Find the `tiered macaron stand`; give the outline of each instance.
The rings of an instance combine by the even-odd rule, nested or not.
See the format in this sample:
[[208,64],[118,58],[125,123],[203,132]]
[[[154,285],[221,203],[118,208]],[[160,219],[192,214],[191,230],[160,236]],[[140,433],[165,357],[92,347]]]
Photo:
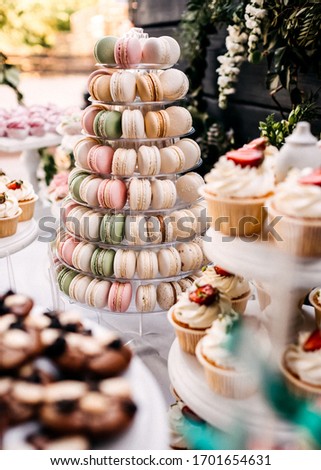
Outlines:
[[[132,300],[126,312],[117,315],[122,317],[128,315],[137,315],[139,322],[138,333],[141,337],[144,333],[143,328],[143,316],[165,312],[157,304],[152,312],[138,312],[135,303],[135,291],[142,284],[152,284],[156,287],[158,283],[176,281],[195,274],[201,267],[195,270],[187,272],[182,271],[176,275],[166,278],[158,276],[151,279],[140,279],[136,273],[133,279],[116,279],[115,276],[109,277],[99,277],[89,272],[83,273],[91,277],[109,281],[130,282],[132,286]],[[83,130],[84,136],[91,137],[101,142],[101,144],[110,146],[115,150],[120,147],[128,149],[132,148],[136,150],[142,145],[150,146],[155,145],[160,148],[172,145],[181,138],[189,136],[194,132],[193,127],[187,134],[175,136],[158,138],[124,138],[112,139],[86,134]],[[105,249],[112,248],[116,250],[120,248],[133,250],[137,253],[143,250],[154,250],[176,245],[184,240],[165,242],[157,244],[151,243],[145,243],[140,245],[130,244],[124,239],[119,245],[111,245],[84,239],[80,236],[70,232],[61,219],[61,229],[78,241],[84,241]],[[92,98],[92,104],[103,105],[105,109],[122,112],[127,109],[131,110],[138,109],[144,114],[151,110],[155,111],[164,109],[175,101],[164,101],[144,102],[137,99],[132,103],[94,101]],[[127,216],[140,214],[145,216],[160,215],[164,216],[180,209],[186,209],[193,204],[200,202],[202,198],[190,203],[177,200],[175,205],[169,209],[150,209],[143,211],[132,211],[127,203],[122,210],[114,210],[90,207],[87,203],[74,202],[104,214],[109,213],[122,213]],[[99,66],[112,71],[116,69],[130,70],[135,73],[148,72],[154,72],[172,67],[172,65],[148,64],[140,64],[132,65],[128,68],[112,64],[98,64]],[[175,183],[179,176],[195,169],[202,164],[201,158],[192,168],[188,168],[178,174],[159,174],[151,176],[142,176],[136,171],[132,176],[151,180],[168,178]],[[78,272],[74,267],[68,265],[54,249],[52,267],[53,271],[57,263]],[[127,177],[102,174],[91,172],[102,178],[123,180],[126,184],[131,178]],[[86,305],[85,308],[94,309],[99,316],[113,313],[106,308],[100,309]],[[76,302],[60,291],[56,281],[55,286],[58,293],[56,299],[62,298],[72,303]],[[185,240],[191,241],[197,234]],[[52,277],[56,279],[56,275],[54,272]],[[87,169],[83,170],[91,174]]]
[[[306,294],[321,282],[321,264],[320,259],[294,257],[276,248],[270,240],[229,237],[210,227],[203,238],[204,252],[209,259],[230,272],[236,273],[256,282],[263,284],[266,292],[270,297],[270,304],[261,312],[256,299],[249,302],[245,313],[261,319],[269,334],[272,347],[271,358],[272,364],[278,371],[285,345],[293,340],[298,331],[298,327],[312,329],[315,321],[311,306],[302,306]],[[196,357],[183,352],[176,339],[170,350],[168,364],[171,383],[176,393],[196,414],[215,427],[227,432],[237,428],[246,430],[255,441],[257,436],[263,437],[261,442],[284,443],[298,442],[298,429],[277,417],[260,390],[255,394],[245,399],[231,399],[217,394],[209,388],[206,382],[203,369]]]

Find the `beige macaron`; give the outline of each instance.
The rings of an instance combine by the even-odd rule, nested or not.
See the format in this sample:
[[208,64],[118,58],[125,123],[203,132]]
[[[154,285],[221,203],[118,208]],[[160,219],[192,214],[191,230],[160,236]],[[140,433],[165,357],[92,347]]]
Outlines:
[[158,253],[158,261],[159,271],[162,277],[167,277],[174,276],[180,273],[181,269],[181,259],[179,253],[177,249],[173,247],[168,247],[170,248],[165,248],[161,249]]
[[205,184],[203,178],[199,174],[194,172],[190,172],[178,178],[176,185],[177,194],[180,199],[185,202],[190,203],[195,202],[200,196],[199,189]]
[[150,208],[152,197],[152,190],[150,181],[148,179],[144,179],[132,178],[129,183],[128,190],[128,199],[129,205],[131,210],[146,210]]
[[183,152],[180,148],[175,145],[170,146],[166,147],[160,149],[161,165],[160,171],[165,174],[176,173],[182,171],[185,165],[185,156]]
[[136,268],[139,279],[154,279],[158,274],[158,261],[156,252],[149,250],[143,250],[138,254],[137,259],[137,263]]
[[153,284],[146,285],[141,285],[137,288],[135,297],[136,309],[138,312],[142,312],[146,313],[149,312],[153,312],[155,308],[157,299],[156,288]]
[[136,270],[136,254],[134,250],[129,250],[117,249],[114,259],[114,274],[116,278],[129,279],[133,278],[135,274]]
[[112,167],[112,174],[119,176],[132,176],[135,172],[137,160],[137,152],[133,149],[117,148],[113,156]]
[[177,197],[176,187],[174,182],[168,179],[162,180],[157,179],[157,180],[152,181],[151,185],[152,193],[152,200],[151,207],[154,209],[167,209],[173,207],[176,201]]
[[201,269],[203,260],[203,252],[201,248],[198,244],[194,242],[188,243],[182,243],[177,246],[177,250],[180,256],[181,260],[181,268],[184,272]]

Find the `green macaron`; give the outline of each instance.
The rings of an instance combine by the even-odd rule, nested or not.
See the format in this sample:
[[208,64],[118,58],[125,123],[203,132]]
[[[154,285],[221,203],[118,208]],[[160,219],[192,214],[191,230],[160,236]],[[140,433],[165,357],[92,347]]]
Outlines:
[[69,184],[69,187],[70,193],[73,199],[79,202],[86,202],[81,199],[79,191],[80,190],[80,186],[82,182],[88,175],[88,173],[82,172],[79,173],[74,175]]
[[118,38],[113,36],[105,36],[97,41],[94,47],[94,55],[96,59],[99,63],[106,64],[115,64],[114,51],[115,45],[117,41]]
[[100,238],[103,243],[111,244],[115,245],[120,244],[123,239],[124,235],[125,219],[125,215],[121,214],[105,214],[102,220],[100,227]]
[[58,279],[58,281],[60,288],[66,295],[69,295],[69,288],[72,281],[77,275],[78,273],[74,271],[67,269],[60,278],[60,284]]
[[104,137],[112,139],[116,139],[120,138],[122,134],[121,119],[122,114],[117,111],[101,111],[97,113],[94,119],[93,127],[95,135]]
[[91,271],[96,275],[100,276],[109,277],[113,275],[114,269],[113,265],[114,263],[115,251],[111,249],[106,250],[97,248],[94,252],[91,258]]

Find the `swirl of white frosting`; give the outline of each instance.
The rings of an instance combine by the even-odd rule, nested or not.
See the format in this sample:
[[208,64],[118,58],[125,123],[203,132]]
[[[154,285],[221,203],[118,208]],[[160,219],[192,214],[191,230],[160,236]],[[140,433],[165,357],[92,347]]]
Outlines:
[[229,160],[224,156],[222,156],[211,171],[211,172],[204,177],[207,184],[207,188],[209,192],[219,196],[235,198],[249,198],[262,197],[266,196],[274,191],[274,174],[271,164],[267,164],[265,160],[259,167],[249,167],[251,166],[242,167]]
[[168,414],[169,425],[170,429],[170,443],[171,447],[178,449],[187,449],[187,444],[182,434],[186,425],[185,426],[185,421],[184,417],[182,413],[182,409],[185,405],[181,402],[178,402],[170,407]]
[[276,193],[271,202],[276,210],[286,215],[300,218],[321,218],[321,187],[311,184],[300,184],[297,180],[297,178],[293,178],[294,174],[292,174],[289,179],[279,185]]
[[4,203],[0,203],[0,217],[1,219],[6,218],[13,217],[18,214],[19,207],[18,202],[16,198],[9,195],[7,195],[7,197]]
[[190,293],[196,288],[195,285],[180,295],[178,302],[174,306],[172,311],[175,319],[180,322],[186,324],[191,328],[200,329],[205,329],[210,327],[215,319],[221,314],[225,314],[231,312],[231,302],[228,297],[221,293],[219,295],[219,299],[210,305],[201,305],[190,300],[189,297]]
[[204,272],[197,282],[200,286],[204,285],[209,284],[223,292],[228,296],[231,300],[239,298],[246,294],[250,293],[250,286],[248,281],[244,278],[236,275],[224,276],[217,274],[213,266],[209,266]]
[[287,368],[294,374],[299,377],[300,380],[309,384],[320,386],[321,384],[321,350],[310,351],[308,352],[304,351],[303,347],[307,339],[311,335],[307,331],[299,334],[299,338],[298,345],[291,344],[286,351],[284,357]]
[[6,192],[10,195],[15,197],[19,202],[21,201],[30,200],[34,198],[35,197],[35,193],[32,184],[28,182],[23,181],[21,187],[16,189],[6,189],[8,190]]
[[221,367],[240,371],[244,370],[244,364],[243,367],[240,361],[230,350],[228,346],[228,342],[230,338],[229,329],[238,319],[238,314],[234,313],[229,313],[231,314],[221,316],[214,321],[210,329],[207,330],[207,334],[202,340],[202,354],[210,361]]

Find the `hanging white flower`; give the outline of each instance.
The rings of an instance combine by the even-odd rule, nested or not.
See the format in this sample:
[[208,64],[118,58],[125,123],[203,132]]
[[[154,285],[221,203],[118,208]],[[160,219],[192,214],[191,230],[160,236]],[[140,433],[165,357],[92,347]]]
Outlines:
[[261,30],[261,25],[262,21],[266,15],[267,11],[263,8],[264,4],[264,0],[250,0],[250,3],[246,6],[244,18],[246,27],[250,30],[248,37],[248,49],[249,59],[251,62],[253,54],[257,49],[260,38],[262,33]]

